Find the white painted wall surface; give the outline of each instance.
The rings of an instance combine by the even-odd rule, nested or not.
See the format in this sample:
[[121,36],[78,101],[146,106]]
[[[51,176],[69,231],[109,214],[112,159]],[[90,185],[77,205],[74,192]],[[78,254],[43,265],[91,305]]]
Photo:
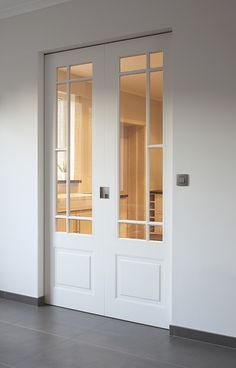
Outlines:
[[78,0],[0,21],[0,290],[33,296],[42,296],[42,274],[40,240],[41,219],[40,214],[42,199],[38,192],[38,186],[42,180],[41,170],[42,166],[39,159],[41,129],[39,125],[38,82],[39,51],[60,48],[171,27],[173,28],[173,89],[174,143],[174,173],[190,173],[190,188],[174,187],[173,222],[173,324],[228,335],[236,336],[236,263],[236,146],[235,142],[236,134],[236,51],[235,47],[236,25],[236,2],[232,0],[91,0]]

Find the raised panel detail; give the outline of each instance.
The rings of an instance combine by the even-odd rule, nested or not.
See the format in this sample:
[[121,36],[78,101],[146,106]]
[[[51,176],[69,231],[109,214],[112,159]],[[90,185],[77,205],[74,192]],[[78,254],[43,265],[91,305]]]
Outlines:
[[92,271],[91,266],[91,254],[81,252],[71,251],[59,251],[56,256],[56,285],[60,286],[67,286],[82,289],[87,289],[87,290],[91,289],[91,276]]
[[158,261],[149,259],[135,258],[117,256],[117,261],[117,297],[119,298],[140,301],[144,302],[159,303],[161,300],[161,265]]

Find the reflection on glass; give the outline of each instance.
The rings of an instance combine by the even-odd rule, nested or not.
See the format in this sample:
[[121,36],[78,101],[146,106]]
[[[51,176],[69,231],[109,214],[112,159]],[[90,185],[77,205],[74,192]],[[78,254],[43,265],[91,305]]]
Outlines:
[[119,224],[119,237],[122,238],[141,239],[143,240],[146,239],[146,226],[144,225],[129,224],[125,224],[121,223],[123,224]]
[[84,82],[71,83],[70,88],[70,157],[70,215],[75,216],[92,217],[92,81],[82,81]]
[[56,219],[56,232],[66,232],[66,219]]
[[163,191],[163,156],[161,148],[153,148],[149,150],[150,180],[150,221],[162,222],[163,214],[163,207],[162,203]]
[[159,52],[155,53],[151,53],[150,56],[150,67],[153,68],[159,67],[163,67],[163,52]]
[[65,149],[66,145],[66,129],[67,109],[67,99],[66,88],[66,84],[59,84],[57,87],[57,148]]
[[163,144],[163,71],[159,72],[151,72],[150,75],[150,135],[149,140],[151,145],[154,144]]
[[92,77],[93,70],[93,66],[92,63],[86,63],[88,64],[75,65],[70,67],[70,79],[87,78]]
[[162,226],[156,226],[150,225],[149,228],[149,239],[155,241],[162,241],[163,239],[163,231]]
[[86,234],[91,235],[92,233],[92,221],[80,220],[70,220],[70,233],[75,233]]
[[150,210],[149,208],[150,215],[149,220],[152,222],[162,222],[163,220],[163,208],[162,197],[163,199],[162,191],[160,190],[154,190],[150,191]]
[[67,170],[66,161],[66,153],[64,152],[57,152],[57,158],[56,162],[57,168],[56,170],[57,174],[57,195],[56,210],[58,215],[65,215],[66,213],[66,168]]
[[160,148],[153,148],[151,149],[150,150],[150,191],[155,191],[162,192],[163,188],[163,160],[162,149]]
[[57,70],[57,81],[65,81],[67,78],[67,67],[58,67]]
[[146,155],[146,74],[135,74],[120,77],[120,219],[139,220],[145,220],[146,217],[145,212],[146,180],[146,169],[145,165]]
[[123,72],[139,70],[145,69],[146,67],[146,56],[145,54],[143,55],[132,56],[120,58],[120,71]]

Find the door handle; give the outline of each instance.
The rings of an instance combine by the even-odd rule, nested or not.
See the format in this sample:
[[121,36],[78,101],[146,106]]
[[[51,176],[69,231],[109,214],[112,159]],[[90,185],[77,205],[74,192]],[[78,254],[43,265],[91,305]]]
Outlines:
[[100,187],[100,199],[108,199],[110,198],[109,189],[111,188],[107,187]]

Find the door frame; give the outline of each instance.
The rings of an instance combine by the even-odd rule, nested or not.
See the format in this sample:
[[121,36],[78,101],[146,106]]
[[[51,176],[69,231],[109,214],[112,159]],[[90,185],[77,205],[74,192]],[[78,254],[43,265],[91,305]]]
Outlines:
[[[45,98],[45,57],[49,54],[55,54],[66,51],[96,46],[96,45],[100,45],[119,42],[128,40],[144,38],[152,36],[164,35],[173,33],[171,29],[167,29],[162,31],[156,31],[133,35],[128,37],[120,38],[93,43],[82,44],[75,47],[66,47],[55,50],[51,50],[38,53],[38,145],[37,149],[38,159],[38,241],[38,297],[41,299],[45,294],[47,280],[46,277],[46,267],[48,267],[48,237],[50,225],[47,224],[45,215],[47,202],[47,192],[45,183],[46,175],[47,175],[46,168],[45,137],[46,130],[45,107],[46,103]],[[172,63],[170,59],[168,70],[168,78],[170,82],[168,85],[168,113],[166,117],[169,131],[168,134],[169,139],[168,148],[169,152],[168,157],[169,176],[170,183],[168,192],[169,196],[168,202],[170,206],[169,223],[170,232],[168,241],[169,251],[169,256],[170,286],[170,303],[169,307],[170,311],[170,325],[172,318],[172,272],[173,268],[172,255],[172,236],[173,200],[173,188],[174,184],[173,177],[173,112],[172,89]],[[171,54],[171,44],[170,46],[170,50],[169,54]]]

